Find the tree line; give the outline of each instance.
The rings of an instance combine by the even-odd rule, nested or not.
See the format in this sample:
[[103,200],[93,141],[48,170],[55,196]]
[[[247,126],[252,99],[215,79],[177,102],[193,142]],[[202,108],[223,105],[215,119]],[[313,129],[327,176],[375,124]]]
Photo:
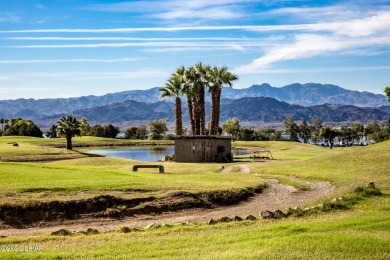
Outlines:
[[[285,133],[288,133],[288,139],[295,141],[302,140],[303,143],[309,143],[318,144],[320,141],[332,147],[336,138],[341,142],[348,145],[358,142],[364,138],[379,142],[387,140],[390,140],[390,120],[382,123],[373,122],[366,124],[359,123],[345,124],[339,127],[324,126],[321,120],[317,118],[313,119],[310,125],[306,120],[302,119],[298,125],[291,116],[284,121]],[[222,124],[222,132],[231,136],[235,136],[237,140],[252,141],[260,141],[279,140],[283,139],[282,135],[284,131],[268,127],[249,128],[241,127],[240,122],[238,118],[231,118]]]
[[21,118],[14,118],[9,120],[9,119],[0,118],[1,130],[0,135],[3,136],[25,136],[42,137],[43,133],[41,130],[33,121],[29,120],[25,120]]

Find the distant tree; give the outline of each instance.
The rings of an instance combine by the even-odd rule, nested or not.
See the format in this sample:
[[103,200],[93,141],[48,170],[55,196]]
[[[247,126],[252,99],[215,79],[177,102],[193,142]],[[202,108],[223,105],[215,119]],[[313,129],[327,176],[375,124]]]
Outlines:
[[116,138],[120,131],[119,127],[111,124],[105,125],[96,124],[91,127],[90,128],[88,132],[89,132],[89,135],[98,137],[115,138]]
[[39,137],[43,137],[43,133],[41,130],[33,121],[29,120],[25,120],[21,118],[14,118],[10,120],[10,124],[7,124],[4,129],[3,135],[12,136],[10,135],[17,136],[28,136]]
[[80,135],[82,136],[86,136],[89,135],[90,128],[91,128],[89,124],[88,119],[86,117],[82,117],[80,123],[80,127],[81,131]]
[[161,92],[161,97],[170,97],[168,98],[174,97],[175,99],[175,112],[174,110],[175,118],[175,131],[176,135],[180,136],[183,135],[182,113],[181,96],[183,93],[183,82],[180,76],[174,74],[171,77],[167,82],[163,88],[159,88],[160,94]]
[[364,135],[367,139],[371,137],[374,133],[382,131],[381,130],[381,129],[378,123],[377,122],[374,122],[367,124],[364,129]]
[[341,141],[344,143],[342,144],[351,143],[353,141],[352,132],[352,128],[347,125],[343,125],[344,126],[341,126],[340,133]]
[[128,139],[133,139],[131,140],[137,139],[137,127],[130,127],[132,128],[127,128],[125,131],[125,138]]
[[71,114],[66,115],[68,116],[61,117],[57,123],[57,135],[60,136],[65,136],[67,142],[66,147],[66,149],[72,150],[73,146],[72,145],[72,138],[77,135],[80,135],[80,123],[76,117]]
[[241,128],[237,136],[238,141],[239,140],[246,141],[250,141],[254,140],[254,132],[256,132],[252,129],[248,128]]
[[329,127],[323,127],[320,132],[320,137],[324,139],[326,143],[329,143],[330,147],[330,149],[332,149],[334,142],[335,137],[338,136],[339,133],[334,129]]
[[141,125],[137,127],[136,135],[136,139],[144,140],[148,138],[149,131],[146,125]]
[[237,137],[239,133],[241,128],[240,124],[239,119],[235,117],[236,118],[233,118],[229,119],[222,124],[222,128],[223,132],[231,136],[235,136]]
[[310,138],[310,134],[311,134],[310,128],[305,119],[302,119],[301,123],[299,127],[299,137],[302,138],[304,143],[307,143]]
[[96,124],[94,125],[90,128],[89,135],[97,137],[104,137],[105,133],[104,132],[105,130],[103,126],[99,124]]
[[295,124],[292,116],[289,116],[285,122],[284,120],[284,123],[286,131],[287,132],[290,134],[290,140],[296,140],[298,139],[299,127]]
[[116,138],[117,136],[120,132],[120,130],[118,126],[115,126],[111,124],[109,124],[104,126],[104,137],[109,138]]
[[163,137],[168,130],[167,125],[167,120],[165,119],[162,119],[158,120],[152,120],[148,122],[151,135],[150,138],[152,140],[162,140],[163,138]]
[[3,136],[4,134],[4,124],[8,124],[9,120],[8,119],[0,118],[0,123],[2,126],[1,132]]
[[281,131],[275,130],[274,132],[270,134],[269,139],[270,141],[274,141],[279,140],[281,139],[282,133]]
[[376,142],[380,142],[388,140],[390,140],[390,120],[381,126],[381,130],[371,135],[371,138]]
[[310,127],[311,137],[314,143],[315,144],[316,144],[320,134],[321,128],[323,127],[321,119],[315,118],[314,117],[312,125]]
[[57,138],[57,127],[56,125],[52,125],[50,129],[49,130],[48,132],[47,130],[46,137],[49,138]]
[[276,130],[272,128],[268,127],[262,127],[260,126],[254,130],[254,140],[261,141],[267,141],[271,139],[271,137],[273,137]]
[[384,91],[387,97],[389,102],[390,102],[390,87],[386,87]]
[[351,132],[352,130],[352,135],[353,139],[357,141],[358,143],[364,136],[364,125],[360,123],[354,123],[353,122]]

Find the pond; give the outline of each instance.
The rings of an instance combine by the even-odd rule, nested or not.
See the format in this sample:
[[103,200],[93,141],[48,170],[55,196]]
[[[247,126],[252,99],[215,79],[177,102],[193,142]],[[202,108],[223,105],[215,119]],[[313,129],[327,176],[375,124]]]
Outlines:
[[[142,161],[149,162],[158,161],[162,159],[166,155],[170,155],[174,154],[174,146],[166,147],[144,146],[146,147],[117,148],[107,149],[101,149],[91,150],[87,152],[93,154],[101,155],[114,158],[121,158]],[[244,155],[250,152],[243,150],[233,150],[233,155]]]
[[154,147],[148,146],[150,147],[143,147],[121,148],[105,149],[95,150],[91,150],[87,153],[102,155],[109,157],[129,159],[148,162],[157,161],[161,160],[165,155],[170,155],[174,153],[174,147]]

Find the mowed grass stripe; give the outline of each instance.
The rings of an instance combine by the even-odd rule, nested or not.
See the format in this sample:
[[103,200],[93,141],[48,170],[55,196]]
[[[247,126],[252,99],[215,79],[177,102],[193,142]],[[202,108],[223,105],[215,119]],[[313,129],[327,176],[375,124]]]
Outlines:
[[235,174],[223,175],[219,173],[210,173],[204,172],[185,174],[161,174],[141,171],[139,172],[105,169],[99,169],[98,167],[76,166],[51,166],[46,164],[20,163],[0,163],[0,194],[39,190],[56,191],[61,190],[66,191],[89,190],[87,191],[106,190],[120,190],[133,189],[149,191],[151,190],[162,191],[181,191],[200,192],[218,190],[223,190],[258,186],[262,182],[256,177],[251,175]]

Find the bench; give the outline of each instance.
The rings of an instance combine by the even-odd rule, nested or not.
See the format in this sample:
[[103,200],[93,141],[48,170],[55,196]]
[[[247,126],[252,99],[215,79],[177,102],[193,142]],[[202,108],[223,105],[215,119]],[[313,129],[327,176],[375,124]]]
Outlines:
[[164,173],[164,166],[162,165],[135,165],[133,166],[133,170],[135,173],[138,169],[139,168],[159,168],[159,173]]
[[[251,159],[273,159],[273,157],[270,150],[256,150],[258,151],[254,151],[254,155],[249,157]],[[266,153],[265,155],[261,155],[265,153]]]

